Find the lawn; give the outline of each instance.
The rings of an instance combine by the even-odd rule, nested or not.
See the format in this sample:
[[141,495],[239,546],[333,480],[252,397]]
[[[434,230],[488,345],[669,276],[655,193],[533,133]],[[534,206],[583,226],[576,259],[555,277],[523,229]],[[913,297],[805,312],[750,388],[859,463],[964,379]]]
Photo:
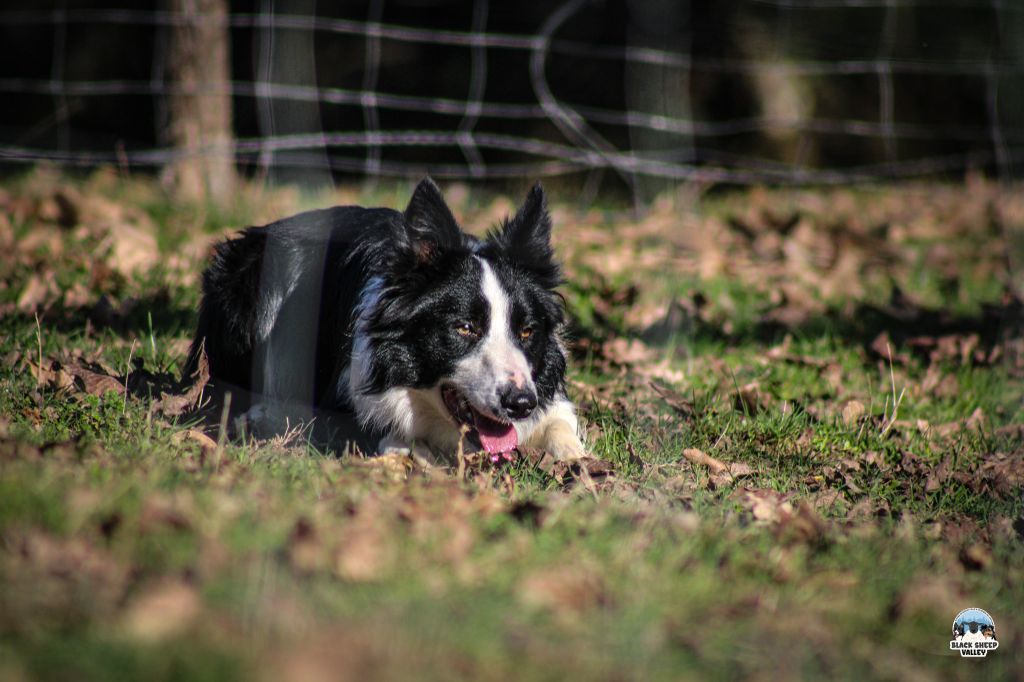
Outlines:
[[[572,322],[570,394],[579,406],[592,458],[571,467],[532,451],[503,466],[472,455],[447,467],[338,451],[308,424],[270,441],[226,439],[220,416],[200,410],[202,377],[177,385],[195,318],[198,278],[211,243],[238,228],[336,202],[403,207],[411,184],[348,187],[320,195],[246,187],[228,208],[175,204],[154,181],[105,170],[74,178],[44,168],[0,182],[0,619],[0,678],[13,680],[488,679],[1007,679],[1024,676],[1024,278],[1024,192],[971,177],[962,182],[835,189],[717,190],[663,197],[641,216],[614,204],[581,207],[555,183],[550,188],[557,247],[566,264],[565,298]],[[969,606],[991,613],[1000,647],[982,660],[966,661],[949,648],[953,618]],[[492,226],[520,200],[454,185],[444,188],[457,216],[472,231]]]

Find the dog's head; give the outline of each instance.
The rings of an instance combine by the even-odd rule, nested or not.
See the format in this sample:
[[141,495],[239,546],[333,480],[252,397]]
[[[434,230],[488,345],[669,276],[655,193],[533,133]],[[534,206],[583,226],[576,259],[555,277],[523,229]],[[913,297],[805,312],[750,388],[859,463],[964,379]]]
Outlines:
[[[562,276],[550,243],[551,223],[541,185],[534,186],[518,212],[480,240],[461,231],[436,185],[427,178],[418,185],[402,219],[404,231],[399,255],[371,287],[373,300],[364,306],[357,331],[368,360],[361,392],[379,395],[396,388],[421,389],[436,398],[437,411],[455,435],[465,426],[488,452],[511,451],[563,389],[566,360],[560,337],[565,322],[561,297],[554,291]],[[391,414],[360,415],[379,422],[392,419]]]

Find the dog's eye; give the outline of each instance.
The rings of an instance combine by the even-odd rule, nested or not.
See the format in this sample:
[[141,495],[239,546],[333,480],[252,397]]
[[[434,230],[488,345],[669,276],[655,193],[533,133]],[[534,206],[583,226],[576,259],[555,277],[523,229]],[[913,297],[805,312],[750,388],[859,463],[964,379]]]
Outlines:
[[534,331],[532,327],[527,326],[522,329],[519,334],[520,339],[524,341],[528,339],[533,335]]
[[464,322],[458,324],[456,327],[456,332],[463,337],[474,339],[479,338],[480,334],[476,325],[471,322]]

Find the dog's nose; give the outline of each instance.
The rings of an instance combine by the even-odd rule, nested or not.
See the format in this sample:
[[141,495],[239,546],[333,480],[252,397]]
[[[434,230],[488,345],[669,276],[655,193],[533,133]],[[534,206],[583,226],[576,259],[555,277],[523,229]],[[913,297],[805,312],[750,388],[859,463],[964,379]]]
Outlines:
[[508,385],[501,394],[501,405],[509,417],[513,419],[524,419],[530,415],[537,405],[537,398],[534,392],[531,390],[520,388],[513,385]]

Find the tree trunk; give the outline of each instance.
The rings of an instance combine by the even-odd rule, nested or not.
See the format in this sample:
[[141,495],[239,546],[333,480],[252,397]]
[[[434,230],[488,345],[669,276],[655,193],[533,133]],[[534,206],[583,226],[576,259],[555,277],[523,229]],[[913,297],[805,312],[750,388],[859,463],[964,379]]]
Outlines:
[[236,185],[230,85],[230,47],[227,0],[170,0],[171,11],[185,19],[171,29],[168,66],[171,91],[169,99],[170,137],[179,157],[166,169],[179,198],[223,205],[230,201]]

